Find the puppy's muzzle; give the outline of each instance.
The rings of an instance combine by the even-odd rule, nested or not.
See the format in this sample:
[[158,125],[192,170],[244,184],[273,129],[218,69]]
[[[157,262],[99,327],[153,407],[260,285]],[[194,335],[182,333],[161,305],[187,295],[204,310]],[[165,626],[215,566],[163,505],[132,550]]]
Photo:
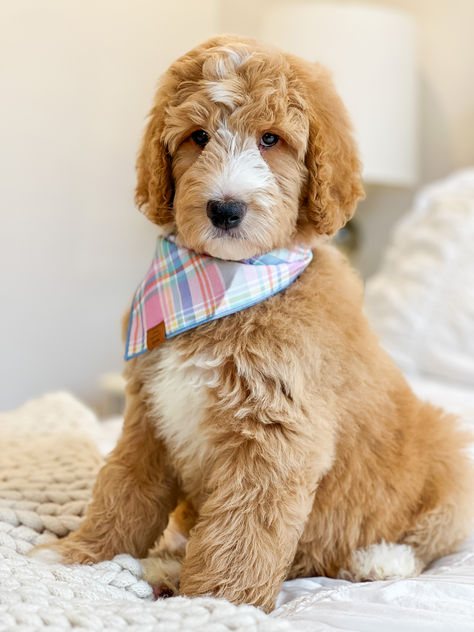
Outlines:
[[244,202],[233,200],[224,201],[214,200],[210,200],[207,205],[207,215],[214,226],[221,229],[228,230],[239,226],[247,210],[247,206]]

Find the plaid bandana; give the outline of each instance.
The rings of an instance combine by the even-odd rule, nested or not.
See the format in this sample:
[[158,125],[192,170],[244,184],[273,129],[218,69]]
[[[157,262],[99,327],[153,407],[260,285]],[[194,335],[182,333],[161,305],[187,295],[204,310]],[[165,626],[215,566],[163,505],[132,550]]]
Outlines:
[[202,324],[241,310],[264,300],[288,287],[309,264],[313,256],[311,250],[301,247],[276,250],[258,257],[240,261],[228,261],[201,254],[175,244],[173,236],[158,238],[155,255],[147,274],[137,289],[132,304],[126,346],[125,359],[129,360],[155,347],[169,338]]

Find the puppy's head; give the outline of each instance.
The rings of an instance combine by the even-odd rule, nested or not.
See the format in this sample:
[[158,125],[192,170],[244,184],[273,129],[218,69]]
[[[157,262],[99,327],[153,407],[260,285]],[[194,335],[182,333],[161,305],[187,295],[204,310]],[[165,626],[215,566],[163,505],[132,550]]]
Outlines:
[[135,199],[149,219],[177,235],[178,242],[192,249],[225,259],[244,259],[298,242],[309,244],[315,235],[332,235],[350,218],[362,193],[360,166],[347,115],[326,71],[321,67],[254,41],[233,36],[221,36],[208,41],[177,60],[164,75],[157,93],[137,162],[138,180]]

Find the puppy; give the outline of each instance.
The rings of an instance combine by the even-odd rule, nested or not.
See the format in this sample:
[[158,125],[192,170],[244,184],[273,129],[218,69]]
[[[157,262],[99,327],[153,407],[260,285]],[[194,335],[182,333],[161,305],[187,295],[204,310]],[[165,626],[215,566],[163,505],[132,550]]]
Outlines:
[[[186,498],[195,516],[179,576],[181,594],[192,596],[208,594],[272,610],[283,579],[314,575],[370,580],[417,575],[435,557],[447,554],[468,534],[472,520],[472,468],[464,451],[469,437],[457,428],[455,419],[415,397],[390,358],[381,350],[362,313],[362,286],[344,258],[326,241],[350,219],[363,192],[358,157],[346,112],[325,69],[251,40],[225,35],[210,40],[177,60],[161,80],[138,159],[137,203],[149,219],[186,248],[224,260],[238,261],[300,244],[313,249],[313,261],[285,290],[255,305],[181,333],[126,363],[127,403],[122,437],[97,478],[91,504],[80,528],[54,546],[65,562],[97,562],[125,552],[142,558],[162,534],[180,498]],[[236,203],[242,211],[238,225],[216,227],[208,211],[212,201]]]

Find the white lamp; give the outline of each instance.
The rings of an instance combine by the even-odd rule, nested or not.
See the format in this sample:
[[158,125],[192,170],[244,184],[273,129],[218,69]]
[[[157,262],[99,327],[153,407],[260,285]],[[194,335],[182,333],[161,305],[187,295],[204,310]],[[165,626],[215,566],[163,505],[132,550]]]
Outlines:
[[309,60],[321,62],[332,71],[335,84],[352,118],[361,154],[364,178],[367,183],[398,185],[412,185],[417,177],[416,124],[417,99],[415,57],[415,29],[412,20],[406,15],[398,11],[366,4],[341,2],[294,1],[289,0],[269,3],[262,25],[262,39]]

